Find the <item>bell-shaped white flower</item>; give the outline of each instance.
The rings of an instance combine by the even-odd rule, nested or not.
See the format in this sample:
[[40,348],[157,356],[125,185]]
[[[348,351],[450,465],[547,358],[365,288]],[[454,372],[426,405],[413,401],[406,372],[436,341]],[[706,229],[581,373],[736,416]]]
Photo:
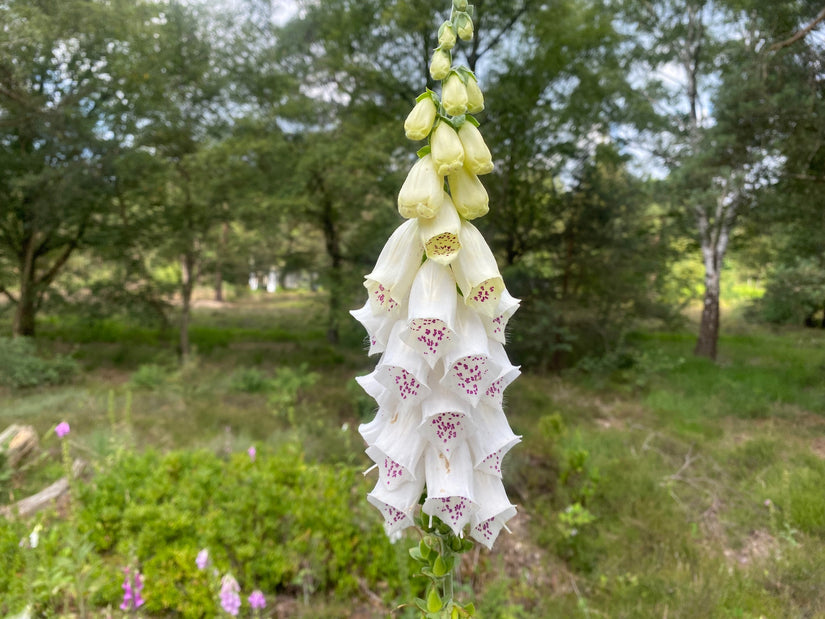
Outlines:
[[444,200],[440,209],[436,216],[430,219],[419,219],[419,227],[421,239],[428,259],[446,265],[452,262],[460,250],[459,231],[462,223],[449,195],[445,193]]
[[456,72],[452,72],[443,83],[441,103],[447,113],[452,116],[457,116],[466,113],[468,101],[467,89],[461,78]]
[[408,294],[424,252],[416,219],[410,219],[399,226],[390,237],[381,252],[372,272],[365,276],[364,286],[368,289],[370,304],[374,313],[388,312],[394,315],[400,311]]
[[474,477],[474,494],[480,507],[471,520],[471,537],[489,549],[491,549],[494,542],[507,521],[516,515],[516,508],[509,501],[500,478],[482,473],[477,473]]
[[457,322],[456,331],[458,339],[455,345],[445,352],[444,357],[445,373],[440,383],[457,395],[475,406],[481,396],[499,374],[499,368],[494,366],[490,357],[487,337],[480,319],[475,313],[460,306],[457,312]]
[[518,309],[520,304],[520,300],[513,297],[505,288],[501,292],[498,305],[492,316],[483,317],[485,327],[489,336],[496,341],[504,344],[506,335],[506,326],[510,318]]
[[498,374],[484,392],[484,398],[494,406],[501,407],[503,399],[503,392],[520,374],[520,368],[511,364],[501,343],[493,341],[489,343],[490,354],[493,366],[499,369]]
[[[410,475],[414,476],[414,472],[421,458],[427,440],[416,430],[420,424],[420,416],[418,411],[408,410],[395,410],[392,415],[382,416],[383,422],[381,429],[371,447],[377,448],[383,454],[387,456]],[[375,462],[380,464],[374,457]]]
[[366,449],[366,453],[373,461],[377,465],[379,472],[379,483],[391,491],[404,483],[415,480],[415,476],[413,471],[405,467],[386,454],[379,448],[375,446],[370,446]]
[[463,249],[451,264],[458,286],[462,293],[466,305],[489,317],[493,317],[499,305],[500,297],[504,289],[504,284],[496,263],[495,257],[481,234],[473,224],[463,221],[459,235],[459,239]]
[[386,312],[376,315],[373,310],[370,300],[368,299],[364,306],[356,310],[352,310],[349,312],[357,321],[361,323],[368,333],[369,345],[368,356],[382,352],[385,349],[387,340],[392,327],[394,323],[394,319]]
[[[376,372],[374,371],[368,375],[356,377],[355,379],[365,392],[376,401],[379,409],[379,414],[382,409],[387,409],[393,405],[394,401],[390,393],[387,388],[376,380]],[[366,442],[371,444],[375,441],[370,439],[362,433]],[[364,423],[359,427],[359,431],[364,427]]]
[[406,118],[404,124],[405,134],[407,138],[416,141],[424,139],[430,134],[437,114],[437,109],[433,97],[428,95],[420,97],[416,104]]
[[466,86],[468,97],[468,107],[467,111],[471,114],[475,114],[484,110],[484,99],[483,94],[474,76],[470,75],[467,81]]
[[501,408],[491,406],[482,401],[472,412],[473,420],[477,429],[468,439],[474,468],[480,472],[501,477],[501,467],[502,459],[510,449],[520,442],[521,437],[514,434]]
[[409,172],[400,190],[397,201],[399,213],[407,219],[417,217],[430,218],[436,215],[441,207],[444,198],[443,177],[437,173],[432,156],[427,154],[416,162]]
[[405,326],[403,321],[398,321],[394,326],[390,334],[387,346],[373,373],[376,380],[385,387],[397,404],[400,410],[406,410],[415,405],[430,393],[430,389],[427,385],[429,366],[422,356],[404,342],[401,338],[401,332]]
[[427,497],[422,508],[425,514],[437,517],[450,527],[455,535],[459,534],[479,508],[473,497],[473,471],[471,465],[469,451],[465,443],[458,446],[449,461],[438,451],[431,447],[426,448],[424,457],[427,491]]
[[367,500],[381,512],[384,518],[384,526],[386,534],[391,538],[404,529],[408,527],[414,526],[414,513],[425,486],[424,475],[417,475],[415,480],[404,483],[391,490],[387,488],[380,482],[367,496]]
[[462,125],[457,134],[464,150],[463,162],[467,170],[473,174],[480,175],[486,174],[492,171],[494,167],[491,154],[487,145],[479,129],[472,122],[468,121]]
[[434,447],[449,461],[458,446],[464,444],[475,431],[475,427],[470,414],[470,408],[467,402],[442,388],[435,388],[432,394],[422,402],[422,420],[418,430],[429,442]]
[[457,306],[457,296],[455,292],[455,280],[450,268],[427,259],[420,268],[411,288],[407,321],[407,328],[401,331],[402,337],[409,346],[421,355],[432,368],[445,350],[455,341],[455,318]]
[[471,220],[485,215],[489,210],[489,197],[486,190],[476,174],[471,173],[464,167],[449,174],[447,178],[453,202],[460,216],[467,220]]
[[429,68],[430,74],[433,80],[440,81],[447,77],[450,71],[452,61],[450,52],[445,48],[439,48],[434,51]]
[[463,143],[458,134],[452,126],[440,120],[433,131],[431,139],[431,154],[437,173],[443,176],[460,169],[464,166],[465,155]]

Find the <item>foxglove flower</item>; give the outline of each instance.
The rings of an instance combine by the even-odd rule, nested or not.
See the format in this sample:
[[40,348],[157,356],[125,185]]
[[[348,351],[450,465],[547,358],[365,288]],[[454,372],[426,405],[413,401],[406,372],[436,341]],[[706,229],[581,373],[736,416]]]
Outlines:
[[506,335],[505,331],[508,321],[518,308],[520,304],[520,300],[515,298],[505,289],[503,289],[500,296],[498,306],[491,317],[484,316],[490,320],[485,320],[485,325],[488,335],[493,339],[504,344]]
[[58,424],[55,428],[55,432],[57,436],[61,439],[70,433],[70,427],[67,422],[63,421]]
[[432,156],[428,154],[421,158],[414,164],[401,187],[398,198],[398,208],[401,215],[406,218],[422,217],[427,218],[435,217],[444,200],[443,177],[437,173]]
[[471,174],[480,175],[486,174],[492,171],[494,167],[491,154],[479,130],[473,123],[468,121],[463,124],[457,134],[460,140],[464,150],[464,161],[467,169]]
[[248,600],[250,607],[254,610],[260,610],[266,608],[266,600],[264,594],[259,590],[255,590],[249,595]]
[[457,17],[456,29],[458,35],[461,40],[466,41],[472,40],[474,32],[474,28],[473,23],[469,16],[465,13],[460,13]]
[[425,219],[419,220],[419,231],[426,255],[429,260],[446,265],[452,262],[460,250],[459,233],[461,225],[461,221],[450,196],[445,194],[444,202],[437,215],[431,219]]
[[425,359],[431,368],[435,365],[443,352],[452,345],[455,339],[455,324],[457,304],[455,289],[456,283],[450,268],[428,259],[420,268],[411,289],[406,330],[402,330],[401,336],[408,345]]
[[465,158],[464,147],[459,135],[451,125],[442,121],[436,125],[431,138],[431,152],[434,165],[438,174],[444,176],[463,167]]
[[424,139],[430,134],[437,114],[437,109],[435,103],[429,94],[424,94],[417,102],[413,109],[409,114],[404,123],[405,134],[407,138],[416,141]]
[[480,506],[478,511],[472,514],[470,536],[490,550],[501,529],[505,526],[506,522],[516,514],[516,509],[509,501],[500,478],[482,473],[474,475],[474,493]]
[[422,473],[417,479],[403,484],[393,490],[389,490],[379,483],[367,496],[367,500],[381,512],[384,518],[385,533],[392,538],[403,529],[414,525],[414,513],[425,486],[425,477]]
[[460,76],[456,73],[452,72],[443,83],[442,92],[442,105],[447,113],[453,116],[458,116],[467,112],[468,100],[468,95],[466,87]]
[[456,40],[456,32],[450,21],[445,21],[440,27],[438,33],[438,43],[440,48],[447,50],[451,49],[455,46]]
[[231,574],[225,574],[221,580],[221,587],[219,595],[221,606],[224,611],[233,616],[237,616],[239,612],[241,604],[239,584]]
[[476,175],[464,167],[449,174],[448,181],[454,205],[460,216],[467,220],[471,220],[485,215],[489,209],[489,199],[485,188]]
[[427,484],[427,498],[421,510],[426,514],[437,517],[450,527],[457,536],[480,507],[473,499],[472,474],[464,474],[471,469],[469,450],[465,442],[459,446],[449,461],[439,452],[431,448],[425,453],[425,461]]
[[195,560],[197,568],[200,570],[204,570],[207,567],[209,559],[209,554],[207,549],[203,549],[198,552]]
[[440,49],[436,49],[432,57],[429,69],[431,77],[437,81],[443,80],[449,73],[452,61],[450,52],[446,49],[438,48]]
[[120,610],[127,611],[139,608],[145,603],[141,594],[144,587],[143,578],[139,570],[136,570],[133,578],[131,577],[129,568],[124,568],[124,580],[122,584],[123,594],[123,598],[120,606]]
[[382,312],[397,313],[406,299],[424,252],[418,229],[417,219],[410,219],[398,227],[388,240],[383,249],[372,272],[365,276],[365,286],[368,290],[370,303],[374,313],[378,314]]
[[471,223],[464,221],[459,236],[462,246],[462,250],[451,266],[455,275],[457,284],[463,295],[465,304],[473,308],[481,314],[493,318],[498,308],[501,295],[504,289],[504,284],[492,252],[479,231]]
[[474,76],[471,75],[467,81],[466,86],[468,98],[467,111],[471,114],[475,114],[484,110],[484,99],[483,94]]
[[394,323],[392,318],[386,311],[379,314],[374,314],[371,303],[369,299],[364,306],[357,310],[351,310],[350,314],[361,323],[368,333],[369,344],[368,355],[370,356],[384,351],[388,337]]

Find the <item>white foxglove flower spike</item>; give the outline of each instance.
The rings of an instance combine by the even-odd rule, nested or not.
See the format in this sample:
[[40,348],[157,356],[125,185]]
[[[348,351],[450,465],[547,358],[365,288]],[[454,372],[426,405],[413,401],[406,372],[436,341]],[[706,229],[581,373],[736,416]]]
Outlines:
[[413,515],[425,486],[423,474],[417,476],[416,480],[405,483],[392,490],[385,488],[380,482],[367,496],[367,500],[380,511],[384,517],[384,526],[386,534],[392,539],[398,533],[408,527],[414,526]]
[[502,290],[497,308],[491,317],[483,317],[488,334],[491,338],[503,344],[505,343],[506,333],[506,326],[510,318],[518,309],[520,304],[520,300],[513,297],[506,289]]
[[470,414],[470,408],[467,402],[442,388],[435,388],[432,394],[422,402],[422,420],[418,430],[429,442],[435,448],[449,461],[459,445],[464,444],[467,440],[476,430]]
[[408,345],[422,356],[432,368],[444,351],[452,345],[455,340],[455,324],[457,305],[457,296],[455,292],[455,280],[449,268],[427,259],[420,268],[411,288],[407,321],[407,328],[403,330],[401,336]]
[[430,218],[435,216],[442,205],[444,196],[443,177],[438,174],[432,156],[428,154],[421,158],[413,165],[404,182],[399,193],[397,203],[400,214],[406,218],[413,218],[417,217]]
[[450,196],[445,193],[444,200],[440,209],[436,216],[430,219],[419,219],[419,226],[420,235],[428,259],[446,265],[451,263],[455,258],[460,250],[459,233],[461,225],[461,221]]
[[367,331],[370,344],[368,352],[368,356],[383,352],[385,349],[387,340],[392,327],[394,323],[392,318],[385,313],[378,315],[374,314],[369,298],[363,307],[349,312]]
[[369,294],[370,303],[374,313],[388,312],[394,315],[398,314],[408,294],[423,255],[423,249],[416,219],[410,219],[399,226],[390,237],[381,252],[372,272],[365,276],[365,286]]
[[474,494],[480,507],[471,520],[471,537],[490,550],[501,529],[516,513],[515,506],[510,503],[500,478],[482,473],[476,473],[474,477]]
[[501,477],[501,462],[505,454],[521,440],[520,436],[514,434],[501,408],[490,406],[483,402],[473,410],[472,414],[477,430],[468,440],[471,450],[474,468],[478,471]]
[[421,510],[426,514],[437,517],[450,527],[456,536],[460,532],[479,508],[473,497],[473,473],[470,461],[470,455],[466,443],[459,445],[449,461],[438,451],[432,447],[427,447],[424,458],[427,484],[427,497]]
[[404,321],[398,321],[394,326],[390,334],[387,346],[373,374],[376,380],[383,385],[392,396],[392,400],[402,410],[406,410],[415,405],[430,393],[430,389],[427,385],[429,367],[426,361],[413,349],[401,339],[401,333],[405,326]]
[[483,237],[476,227],[471,223],[464,221],[460,230],[459,239],[463,249],[451,264],[458,285],[464,297],[464,301],[466,305],[489,317],[493,317],[499,304],[500,297],[504,289],[504,284],[493,254]]

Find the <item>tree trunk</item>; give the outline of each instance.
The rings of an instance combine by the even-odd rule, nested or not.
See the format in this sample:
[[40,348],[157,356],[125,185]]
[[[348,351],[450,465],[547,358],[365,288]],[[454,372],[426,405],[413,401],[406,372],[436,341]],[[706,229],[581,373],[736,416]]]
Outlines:
[[182,362],[186,362],[190,353],[189,329],[191,301],[192,291],[194,286],[195,276],[195,257],[193,252],[189,251],[182,256],[181,262],[182,274],[181,272],[182,282],[182,301],[180,331],[180,354]]
[[334,345],[339,342],[339,316],[341,309],[342,281],[342,273],[343,259],[338,231],[336,224],[334,206],[329,198],[325,196],[322,199],[322,225],[327,253],[330,259],[330,268],[328,276],[329,287],[328,310],[328,320],[327,339],[329,343]]
[[717,345],[719,333],[719,308],[721,257],[718,252],[711,248],[702,247],[705,258],[705,288],[699,333],[694,352],[696,356],[705,356],[715,361],[717,355]]
[[223,266],[223,259],[227,242],[228,230],[229,227],[227,222],[223,222],[219,243],[216,262],[215,283],[215,301],[222,302],[223,298],[222,288],[223,278],[222,268]]
[[29,236],[24,242],[20,257],[20,290],[13,321],[12,332],[14,337],[33,337],[35,333],[35,318],[37,306],[37,288],[35,278],[35,263],[34,254],[35,240],[33,236]]

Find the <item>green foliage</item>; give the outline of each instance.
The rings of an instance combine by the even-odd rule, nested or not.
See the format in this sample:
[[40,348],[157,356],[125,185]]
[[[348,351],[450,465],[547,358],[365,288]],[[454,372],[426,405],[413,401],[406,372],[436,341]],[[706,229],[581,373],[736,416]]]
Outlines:
[[35,343],[30,338],[18,337],[16,338],[0,338],[0,385],[19,389],[67,383],[75,377],[78,369],[77,364],[72,358],[58,355],[50,359],[45,359],[37,355]]
[[815,326],[815,321],[825,326],[825,273],[819,260],[802,260],[797,261],[794,265],[779,269],[771,275],[763,297],[755,303],[756,313],[767,322],[778,324],[787,324]]
[[156,364],[143,364],[135,371],[130,378],[130,384],[135,388],[140,389],[155,390],[170,382],[170,369]]
[[135,558],[147,580],[147,611],[174,611],[194,617],[213,607],[206,575],[196,569],[194,561],[198,550],[207,548],[218,571],[232,571],[245,591],[256,587],[266,592],[333,592],[340,597],[357,594],[360,578],[372,588],[380,582],[388,583],[390,595],[401,585],[395,553],[363,499],[363,494],[352,489],[365,486],[357,469],[306,463],[296,445],[288,445],[275,454],[260,453],[253,463],[245,454],[232,456],[227,462],[206,451],[127,454],[112,468],[98,472],[92,483],[82,489],[80,523],[98,552]]
[[277,369],[274,377],[270,383],[271,393],[269,397],[269,403],[276,415],[289,420],[290,424],[295,425],[296,421],[295,415],[297,406],[303,393],[318,381],[321,375],[310,371],[305,363],[297,367],[284,366]]

